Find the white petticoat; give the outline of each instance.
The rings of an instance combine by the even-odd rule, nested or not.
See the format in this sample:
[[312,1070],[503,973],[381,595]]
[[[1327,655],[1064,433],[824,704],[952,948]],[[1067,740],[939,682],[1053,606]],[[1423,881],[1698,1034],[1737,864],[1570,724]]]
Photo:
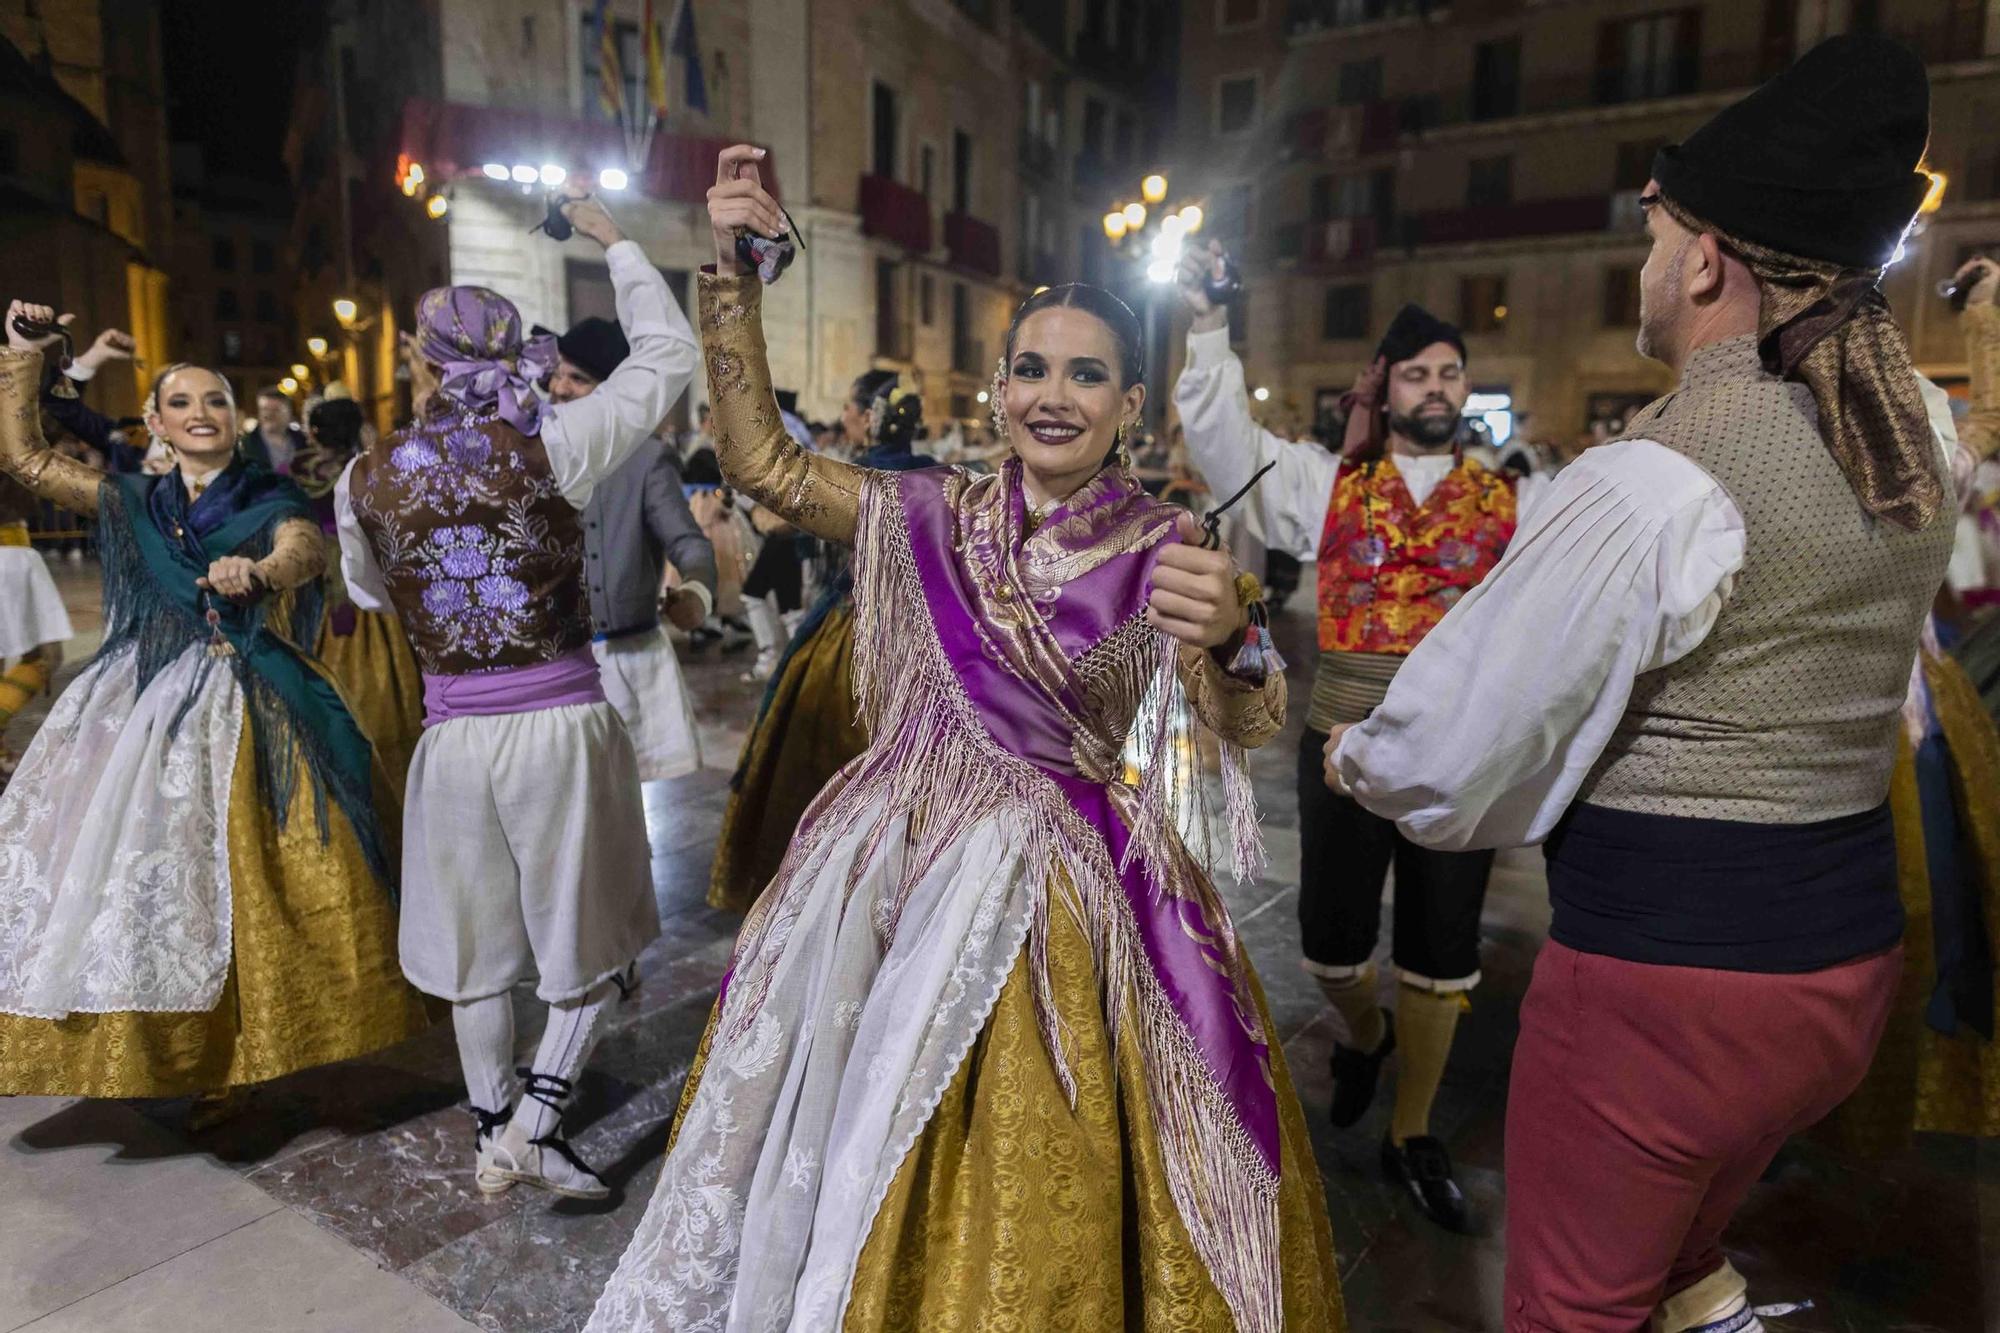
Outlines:
[[73,636],[73,629],[59,594],[41,556],[30,547],[0,546],[0,659],[22,656],[42,644],[65,642]]
[[699,770],[703,760],[692,707],[673,645],[662,627],[651,631],[593,643],[592,650],[600,668],[600,680],[607,699],[624,721],[635,751],[641,780],[649,782],[681,777]]
[[794,923],[734,974],[702,1077],[642,1222],[587,1326],[594,1333],[820,1330],[838,1327],[863,1245],[892,1179],[986,1021],[1022,949],[1037,891],[1021,848],[1026,839],[1007,816],[977,824],[940,856],[903,905],[886,955],[881,944],[904,864],[906,832],[900,820],[889,829],[848,894],[877,812],[865,811],[804,870],[812,886]]
[[[71,1012],[204,1012],[215,1005],[227,975],[232,949],[227,817],[245,706],[234,674],[197,644],[163,669],[142,694],[136,691],[136,654],[128,652],[91,667],[59,697],[0,799],[0,1012],[58,1019]],[[198,672],[208,668],[198,696],[171,735],[170,726]]]

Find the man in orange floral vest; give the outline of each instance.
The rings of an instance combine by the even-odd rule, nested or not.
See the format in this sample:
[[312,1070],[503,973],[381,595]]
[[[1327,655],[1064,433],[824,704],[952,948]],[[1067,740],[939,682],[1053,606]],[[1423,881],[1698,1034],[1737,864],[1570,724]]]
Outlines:
[[[1339,1128],[1356,1124],[1372,1102],[1382,1065],[1400,1045],[1402,1057],[1392,1117],[1380,1152],[1386,1175],[1404,1184],[1427,1218],[1453,1231],[1468,1231],[1473,1223],[1444,1144],[1430,1134],[1430,1111],[1468,993],[1479,981],[1479,921],[1493,853],[1426,850],[1324,782],[1323,749],[1333,727],[1362,720],[1379,704],[1402,661],[1462,596],[1492,570],[1516,528],[1516,480],[1466,456],[1459,442],[1467,385],[1464,344],[1457,328],[1410,304],[1397,315],[1350,398],[1348,445],[1338,456],[1313,441],[1290,442],[1261,429],[1251,417],[1241,364],[1231,350],[1225,310],[1208,299],[1204,281],[1223,261],[1219,247],[1187,254],[1180,271],[1180,291],[1193,316],[1186,365],[1174,392],[1190,455],[1216,494],[1232,494],[1268,463],[1277,467],[1251,494],[1268,548],[1317,562],[1319,659],[1297,769],[1301,858],[1299,909],[1305,965],[1346,1023],[1345,1039],[1334,1046],[1331,1118]],[[1384,1009],[1375,962],[1385,876],[1393,864],[1396,882],[1391,957],[1398,976],[1396,1018]]]

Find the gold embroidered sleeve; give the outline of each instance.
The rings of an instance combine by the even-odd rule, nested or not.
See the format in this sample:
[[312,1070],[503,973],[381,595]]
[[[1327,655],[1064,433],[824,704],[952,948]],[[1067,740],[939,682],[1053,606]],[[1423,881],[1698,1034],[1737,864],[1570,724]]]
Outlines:
[[1180,648],[1180,672],[1192,709],[1207,727],[1223,739],[1250,749],[1261,747],[1283,728],[1288,697],[1283,672],[1272,672],[1260,686],[1228,674],[1209,651],[1184,643]]
[[827,540],[851,544],[855,537],[860,499],[867,470],[805,451],[785,430],[773,392],[761,322],[762,282],[753,274],[724,276],[704,273],[699,276],[699,320],[714,420],[714,437],[720,468],[733,487],[804,531]]
[[1970,374],[1970,411],[1957,424],[1959,440],[1982,462],[2000,453],[2000,306],[1987,303],[1968,307],[1963,314]]
[[37,496],[75,514],[95,515],[104,474],[86,464],[60,454],[48,444],[41,430],[39,401],[42,373],[41,353],[0,347],[0,465]]
[[306,518],[292,518],[280,524],[273,535],[273,550],[256,564],[266,586],[276,591],[286,591],[300,586],[320,576],[327,567],[327,544],[317,524]]

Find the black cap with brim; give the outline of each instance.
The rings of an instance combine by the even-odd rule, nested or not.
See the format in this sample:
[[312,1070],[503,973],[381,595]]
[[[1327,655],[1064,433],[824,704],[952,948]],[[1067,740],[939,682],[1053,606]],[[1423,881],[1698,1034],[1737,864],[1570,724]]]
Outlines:
[[[568,332],[555,336],[560,355],[600,383],[607,379],[630,353],[629,343],[619,323],[600,317],[588,317],[572,326]],[[552,334],[552,330],[536,324],[531,331],[536,336]]]
[[1456,326],[1437,317],[1418,305],[1406,304],[1392,321],[1377,348],[1377,355],[1391,366],[1416,356],[1426,348],[1439,343],[1444,343],[1456,348],[1462,362],[1467,355],[1461,331]]
[[1929,134],[1929,88],[1923,63],[1909,48],[1887,38],[1849,35],[1829,39],[1740,101],[1723,110],[1679,145],[1660,150],[1652,170],[1661,192],[1684,211],[1736,237],[1791,255],[1864,270],[1886,266],[1922,203],[1931,182],[1920,169]]

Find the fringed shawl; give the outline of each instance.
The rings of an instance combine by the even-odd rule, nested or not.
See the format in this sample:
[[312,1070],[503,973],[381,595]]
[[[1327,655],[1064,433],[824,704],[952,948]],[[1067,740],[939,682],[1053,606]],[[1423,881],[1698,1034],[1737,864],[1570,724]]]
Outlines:
[[168,664],[219,634],[228,649],[205,659],[172,721],[178,728],[217,662],[235,673],[249,710],[259,795],[283,829],[288,819],[301,764],[314,784],[315,812],[322,841],[329,836],[328,799],[346,814],[373,873],[393,893],[396,880],[373,804],[372,749],[323,670],[298,644],[315,642],[324,605],[317,580],[294,590],[288,599],[270,598],[242,607],[195,587],[213,559],[232,554],[257,560],[270,552],[278,525],[291,518],[313,519],[310,503],[291,482],[239,460],[198,500],[189,506],[178,476],[122,475],[107,479],[101,491],[105,635],[97,659],[135,653],[138,689],[145,690]]

